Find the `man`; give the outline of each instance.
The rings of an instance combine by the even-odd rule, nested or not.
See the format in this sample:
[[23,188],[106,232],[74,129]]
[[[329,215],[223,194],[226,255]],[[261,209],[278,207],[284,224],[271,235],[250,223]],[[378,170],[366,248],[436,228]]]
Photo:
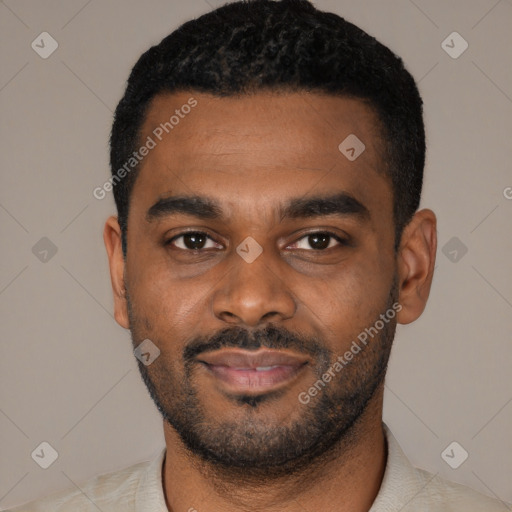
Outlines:
[[417,319],[425,307],[432,280],[436,249],[436,216],[428,209],[419,210],[425,152],[422,103],[414,80],[391,51],[341,17],[318,11],[307,0],[257,1],[233,3],[185,24],[143,55],[133,69],[124,96],[117,108],[111,138],[111,182],[119,216],[108,219],[103,233],[109,259],[117,323],[130,330],[142,377],[163,418],[166,447],[156,460],[99,477],[75,489],[17,509],[27,511],[284,511],[503,511],[504,504],[410,466],[382,419],[384,378],[397,322],[405,325]]

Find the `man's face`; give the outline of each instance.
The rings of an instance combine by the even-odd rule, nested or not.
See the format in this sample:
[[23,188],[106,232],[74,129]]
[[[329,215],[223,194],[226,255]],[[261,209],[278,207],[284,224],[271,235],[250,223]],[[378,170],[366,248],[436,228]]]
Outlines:
[[[358,100],[303,93],[279,94],[262,93],[238,98],[219,98],[194,92],[155,97],[143,126],[141,142],[151,136],[157,144],[144,159],[130,198],[125,275],[127,310],[134,347],[148,337],[160,350],[160,356],[148,366],[139,365],[145,382],[165,419],[173,426],[189,448],[206,459],[228,466],[266,467],[296,463],[326,451],[349,430],[381,387],[397,320],[388,321],[348,363],[305,404],[298,400],[351,346],[397,299],[391,184],[384,174],[377,119],[371,109]],[[160,142],[153,132],[193,96],[198,103]],[[353,133],[366,147],[354,161],[337,146]]]

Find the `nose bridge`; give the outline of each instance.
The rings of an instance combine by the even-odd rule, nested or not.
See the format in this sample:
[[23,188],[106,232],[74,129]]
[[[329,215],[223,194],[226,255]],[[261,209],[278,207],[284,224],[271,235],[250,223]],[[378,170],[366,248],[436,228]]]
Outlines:
[[238,246],[237,251],[232,254],[229,263],[229,269],[227,273],[219,284],[213,298],[213,309],[216,316],[226,322],[255,326],[264,321],[290,318],[295,313],[295,302],[285,281],[279,275],[279,267],[269,252],[257,248],[252,241],[247,239]]

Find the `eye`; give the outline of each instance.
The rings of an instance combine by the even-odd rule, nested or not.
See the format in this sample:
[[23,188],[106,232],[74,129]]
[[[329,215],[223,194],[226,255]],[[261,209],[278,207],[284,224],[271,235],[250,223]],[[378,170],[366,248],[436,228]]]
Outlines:
[[166,242],[166,245],[172,245],[177,248],[183,250],[196,251],[206,249],[219,248],[220,244],[218,244],[204,232],[193,232],[191,231],[177,235]]
[[289,247],[294,249],[322,251],[339,245],[345,246],[348,245],[348,241],[330,232],[316,232],[314,233],[309,233],[301,238]]

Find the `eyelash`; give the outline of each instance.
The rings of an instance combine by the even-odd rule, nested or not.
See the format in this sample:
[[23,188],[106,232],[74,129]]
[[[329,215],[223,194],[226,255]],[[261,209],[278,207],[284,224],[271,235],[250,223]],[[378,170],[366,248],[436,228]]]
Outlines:
[[[292,244],[296,244],[300,241],[310,236],[317,235],[324,235],[337,241],[340,246],[349,246],[349,240],[341,237],[333,232],[319,230],[321,231],[315,231],[305,234],[294,242]],[[215,243],[218,243],[211,237],[205,232],[200,231],[188,231],[180,233],[174,236],[170,239],[165,242],[165,246],[172,245],[178,239],[183,237],[187,235],[200,235],[204,236]],[[316,253],[324,252],[329,249],[331,249],[334,247],[329,247],[325,249],[298,249],[301,250],[306,250],[309,252],[318,252]],[[185,249],[178,247],[176,249],[189,252],[201,252],[209,249]]]

